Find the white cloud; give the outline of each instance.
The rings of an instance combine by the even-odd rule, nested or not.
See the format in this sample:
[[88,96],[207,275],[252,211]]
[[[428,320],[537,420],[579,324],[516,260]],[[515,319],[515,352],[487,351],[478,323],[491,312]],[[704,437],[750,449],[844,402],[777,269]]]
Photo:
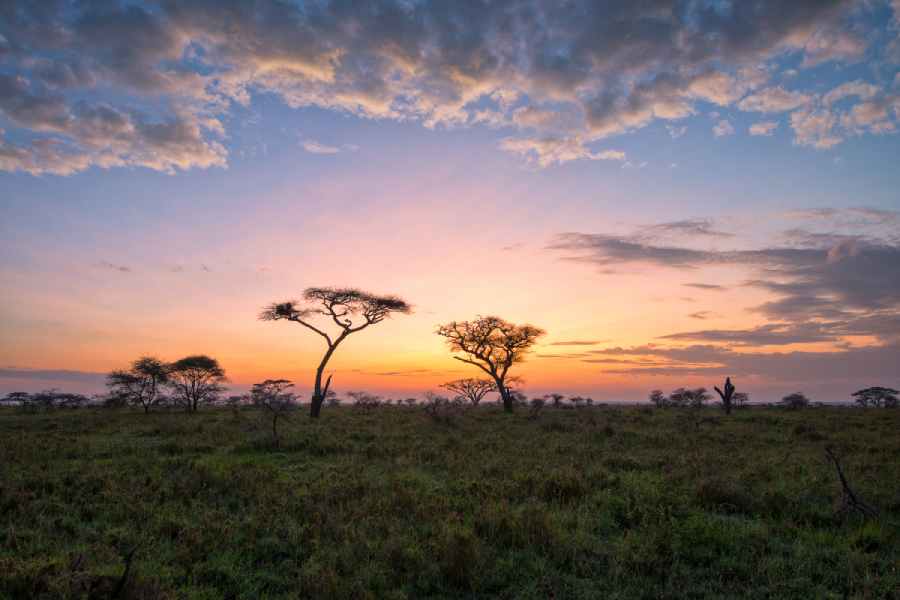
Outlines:
[[722,137],[731,135],[735,132],[734,128],[730,122],[726,120],[720,120],[713,128],[713,132],[716,137]]
[[307,139],[300,142],[301,147],[309,153],[326,155],[337,154],[342,150],[339,147],[327,145],[311,139]]
[[627,157],[624,152],[617,150],[607,150],[596,152],[591,151],[586,145],[585,141],[576,137],[570,138],[544,137],[542,138],[506,138],[500,142],[500,147],[504,150],[524,157],[530,162],[542,167],[583,159],[598,160],[624,161]]
[[782,112],[795,109],[806,104],[811,100],[811,96],[797,91],[789,91],[780,86],[766,88],[755,94],[745,98],[738,103],[738,108],[744,111],[753,112]]
[[760,122],[752,124],[749,129],[750,136],[770,136],[778,127],[778,122],[772,121],[765,122]]
[[667,124],[665,127],[672,139],[676,139],[682,137],[687,131],[687,126],[676,126]]

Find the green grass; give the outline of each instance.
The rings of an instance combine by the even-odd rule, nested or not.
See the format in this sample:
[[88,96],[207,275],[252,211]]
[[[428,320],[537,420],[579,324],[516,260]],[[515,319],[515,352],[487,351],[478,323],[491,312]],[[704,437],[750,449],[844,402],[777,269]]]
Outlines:
[[[469,412],[450,424],[433,423],[420,409],[390,407],[362,413],[350,408],[326,409],[318,423],[298,414],[286,426],[279,451],[268,440],[268,425],[253,411],[210,410],[194,415],[85,409],[33,415],[0,410],[0,598],[104,597],[120,578],[126,553],[137,546],[124,597],[139,598],[635,598],[732,597],[785,598],[898,598],[900,579],[900,411],[819,408],[795,412],[752,408],[728,417],[710,407],[699,427],[689,411],[630,408],[548,409],[537,419],[528,419],[526,409],[509,416],[490,406]],[[875,520],[835,517],[841,489],[823,450],[827,443],[840,451],[851,486],[881,513]]]

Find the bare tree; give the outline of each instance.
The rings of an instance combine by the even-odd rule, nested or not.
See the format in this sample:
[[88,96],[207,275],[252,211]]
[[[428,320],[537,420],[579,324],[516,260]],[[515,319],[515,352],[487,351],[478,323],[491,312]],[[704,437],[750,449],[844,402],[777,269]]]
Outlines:
[[733,404],[733,398],[736,388],[731,382],[730,377],[726,377],[726,380],[722,390],[715,386],[714,388],[721,398],[723,407],[725,411],[726,415],[730,415]]
[[108,374],[106,383],[111,395],[121,399],[128,403],[142,406],[146,414],[159,402],[161,395],[161,388],[168,381],[169,368],[166,364],[154,357],[144,356],[134,361],[128,370],[115,370]]
[[183,405],[188,412],[196,412],[201,404],[213,403],[226,388],[222,385],[226,380],[224,371],[215,358],[204,355],[195,355],[180,359],[169,366],[169,371],[167,385],[172,390],[174,399]]
[[852,396],[857,404],[864,408],[871,406],[877,408],[883,407],[888,408],[897,408],[900,402],[897,395],[899,391],[894,389],[877,386],[863,389],[853,393]]
[[458,395],[468,400],[472,405],[477,407],[486,394],[496,390],[496,384],[490,380],[479,378],[463,378],[441,384],[441,387]]
[[290,413],[296,406],[297,395],[287,390],[295,385],[291,381],[283,379],[269,379],[260,383],[254,384],[251,389],[250,395],[252,403],[268,412],[272,419],[272,435],[276,449],[281,445],[277,427],[279,418],[287,419]]
[[669,405],[669,400],[664,393],[660,390],[653,390],[649,395],[649,400],[654,404],[656,408],[663,408]]
[[464,353],[466,357],[454,356],[455,359],[475,366],[489,375],[494,381],[500,394],[505,409],[508,413],[513,410],[514,400],[511,392],[506,385],[506,376],[513,364],[521,362],[539,337],[545,333],[542,329],[528,324],[522,325],[513,324],[495,316],[485,316],[471,321],[453,322],[440,326],[435,332],[446,339],[451,351]]
[[[353,288],[325,288],[311,287],[304,291],[303,298],[308,306],[299,306],[297,300],[271,304],[261,312],[260,319],[267,321],[285,320],[295,322],[322,336],[327,345],[327,349],[316,371],[313,394],[310,407],[310,417],[317,418],[331,383],[330,375],[323,387],[322,380],[323,374],[328,362],[339,345],[350,335],[382,321],[394,313],[408,314],[411,310],[411,305],[396,296],[378,296]],[[323,317],[332,321],[340,328],[336,335],[330,334],[320,325],[314,324],[316,317]]]

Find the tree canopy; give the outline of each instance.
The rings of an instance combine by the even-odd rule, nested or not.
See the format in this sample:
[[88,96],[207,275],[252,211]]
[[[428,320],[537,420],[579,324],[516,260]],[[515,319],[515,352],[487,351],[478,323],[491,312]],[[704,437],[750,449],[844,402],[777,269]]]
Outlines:
[[[310,417],[318,417],[324,400],[327,396],[331,381],[330,375],[323,386],[322,380],[325,367],[340,343],[350,335],[382,321],[394,313],[409,314],[413,308],[405,300],[393,295],[377,295],[354,288],[310,287],[303,292],[303,302],[293,300],[270,304],[261,311],[259,318],[264,321],[275,321],[284,320],[294,322],[320,335],[326,342],[327,348],[316,371],[313,394],[310,405]],[[337,333],[329,332],[321,320],[333,322],[338,328]]]
[[507,374],[512,365],[521,362],[540,336],[545,334],[544,330],[529,324],[517,325],[496,316],[483,316],[471,321],[455,321],[439,326],[436,333],[445,338],[452,352],[462,353],[466,356],[454,356],[455,359],[477,367],[489,375],[496,383],[506,410],[511,412],[514,402],[505,382]]

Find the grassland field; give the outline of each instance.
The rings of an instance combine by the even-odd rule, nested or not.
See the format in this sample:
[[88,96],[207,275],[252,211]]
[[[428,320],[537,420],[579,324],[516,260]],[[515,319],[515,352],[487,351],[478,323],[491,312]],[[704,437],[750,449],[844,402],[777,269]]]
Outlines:
[[[700,410],[603,407],[506,414],[494,405],[469,410],[447,422],[436,422],[419,408],[391,406],[364,412],[350,407],[326,408],[318,421],[297,413],[284,424],[280,448],[272,444],[269,419],[256,410],[209,409],[196,413],[82,409],[27,415],[13,409],[0,410],[0,598],[379,598],[900,598],[900,410],[835,408],[798,410],[749,408],[727,416],[713,407]],[[838,454],[853,490],[880,512],[876,518],[840,514],[841,484],[823,449],[830,444]]]

